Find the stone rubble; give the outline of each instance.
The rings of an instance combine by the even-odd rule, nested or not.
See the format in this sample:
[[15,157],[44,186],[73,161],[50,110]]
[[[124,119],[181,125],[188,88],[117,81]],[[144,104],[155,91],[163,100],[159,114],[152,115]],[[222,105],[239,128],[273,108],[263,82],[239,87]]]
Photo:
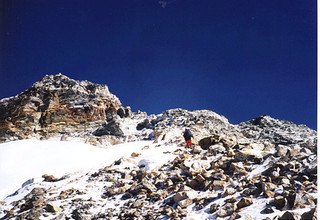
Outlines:
[[[235,125],[230,124],[226,118],[213,112],[205,110],[191,111],[180,109],[169,110],[157,115],[148,115],[142,112],[131,112],[130,107],[123,107],[119,100],[107,90],[106,86],[72,80],[62,75],[46,77],[18,96],[0,101],[0,133],[1,141],[30,138],[35,136],[45,138],[56,135],[65,135],[67,139],[75,135],[83,137],[86,142],[104,146],[105,145],[138,140],[152,140],[160,146],[174,143],[180,146],[184,144],[182,133],[187,126],[194,134],[194,146],[187,148],[181,147],[173,153],[175,159],[154,170],[148,170],[142,165],[124,169],[121,165],[126,158],[122,158],[111,165],[77,177],[67,176],[60,178],[45,174],[41,188],[35,188],[22,199],[12,203],[2,219],[37,219],[42,218],[59,220],[74,219],[187,219],[190,212],[202,212],[210,219],[250,219],[247,212],[258,204],[264,204],[254,212],[259,214],[259,219],[317,219],[317,132],[302,125],[296,125],[290,122],[274,119],[269,116],[262,116],[252,120]],[[72,187],[77,180],[83,182],[83,187],[78,189]],[[56,184],[62,181],[70,188],[61,189]],[[132,151],[130,158],[138,158],[140,154]],[[93,190],[98,193],[98,197],[88,197]]]

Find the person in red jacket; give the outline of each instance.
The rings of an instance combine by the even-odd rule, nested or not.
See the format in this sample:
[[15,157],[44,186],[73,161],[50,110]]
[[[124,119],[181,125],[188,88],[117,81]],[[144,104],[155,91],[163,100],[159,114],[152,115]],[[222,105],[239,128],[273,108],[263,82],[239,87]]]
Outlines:
[[185,138],[186,146],[186,147],[190,147],[192,145],[192,141],[191,138],[193,138],[192,131],[191,133],[190,129],[186,128],[183,134],[184,140]]

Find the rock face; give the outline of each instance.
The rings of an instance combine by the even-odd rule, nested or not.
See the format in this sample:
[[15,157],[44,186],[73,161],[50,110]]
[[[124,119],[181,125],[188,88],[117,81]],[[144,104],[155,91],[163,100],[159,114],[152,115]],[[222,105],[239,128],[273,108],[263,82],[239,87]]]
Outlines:
[[44,137],[56,134],[64,134],[69,135],[75,132],[84,132],[89,127],[98,126],[106,121],[108,115],[113,113],[117,114],[117,111],[123,107],[118,98],[109,92],[107,86],[96,84],[86,81],[79,81],[73,80],[61,74],[45,76],[42,80],[35,83],[31,88],[20,94],[11,98],[0,100],[0,137],[2,142],[8,139],[24,139],[39,135]]

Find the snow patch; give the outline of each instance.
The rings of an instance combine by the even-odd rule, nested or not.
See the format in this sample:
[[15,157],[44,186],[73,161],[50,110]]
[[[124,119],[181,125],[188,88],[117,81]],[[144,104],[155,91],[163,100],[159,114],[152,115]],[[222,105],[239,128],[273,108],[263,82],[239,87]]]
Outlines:
[[99,168],[104,165],[108,165],[121,157],[128,156],[134,151],[140,151],[142,147],[152,143],[151,141],[140,141],[116,145],[105,148],[101,148],[97,147],[77,141],[65,141],[47,140],[43,141],[32,139],[24,140],[16,141],[0,144],[0,200],[11,194],[21,187],[23,183],[32,178],[39,178],[44,174],[48,174],[60,177],[66,174],[90,169]]

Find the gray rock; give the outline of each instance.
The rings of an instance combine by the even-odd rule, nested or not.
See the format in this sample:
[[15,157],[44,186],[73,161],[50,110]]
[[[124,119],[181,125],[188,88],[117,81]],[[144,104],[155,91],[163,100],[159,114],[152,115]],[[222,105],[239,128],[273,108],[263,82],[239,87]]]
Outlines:
[[301,220],[312,220],[317,219],[316,208],[311,208],[310,210],[306,212],[301,215]]
[[194,203],[193,202],[192,199],[186,198],[186,199],[179,201],[178,204],[181,208],[186,208],[190,205]]
[[274,211],[271,207],[267,207],[260,212],[262,214],[269,214],[274,213]]
[[126,115],[125,109],[121,107],[121,109],[120,107],[117,111],[117,114],[121,117],[119,118],[124,118]]
[[213,135],[213,136],[202,138],[198,143],[201,147],[202,149],[207,150],[209,149],[209,147],[215,144],[219,143],[220,139],[220,136],[218,135]]
[[286,211],[283,215],[278,218],[278,220],[297,220],[297,219],[292,212]]
[[142,122],[138,123],[137,127],[136,128],[137,130],[141,130],[145,128],[148,129],[149,129],[153,126],[152,125],[149,120],[150,119],[146,119]]
[[113,121],[108,122],[110,123],[105,124],[101,127],[97,129],[97,130],[93,132],[93,135],[97,136],[110,135],[119,136],[123,136],[124,134],[122,130],[121,129],[119,122]]
[[286,199],[282,196],[278,196],[276,197],[275,197],[272,203],[272,205],[273,205],[278,209],[280,210],[285,207],[286,203]]
[[226,203],[226,204],[219,208],[218,212],[217,210],[217,215],[220,217],[226,217],[232,215],[236,209],[236,205],[233,203]]
[[56,213],[60,212],[63,210],[61,208],[55,205],[48,203],[45,208],[45,209],[47,212]]
[[178,203],[183,200],[189,198],[186,192],[184,191],[180,192],[178,192],[174,195],[173,200],[177,203]]

